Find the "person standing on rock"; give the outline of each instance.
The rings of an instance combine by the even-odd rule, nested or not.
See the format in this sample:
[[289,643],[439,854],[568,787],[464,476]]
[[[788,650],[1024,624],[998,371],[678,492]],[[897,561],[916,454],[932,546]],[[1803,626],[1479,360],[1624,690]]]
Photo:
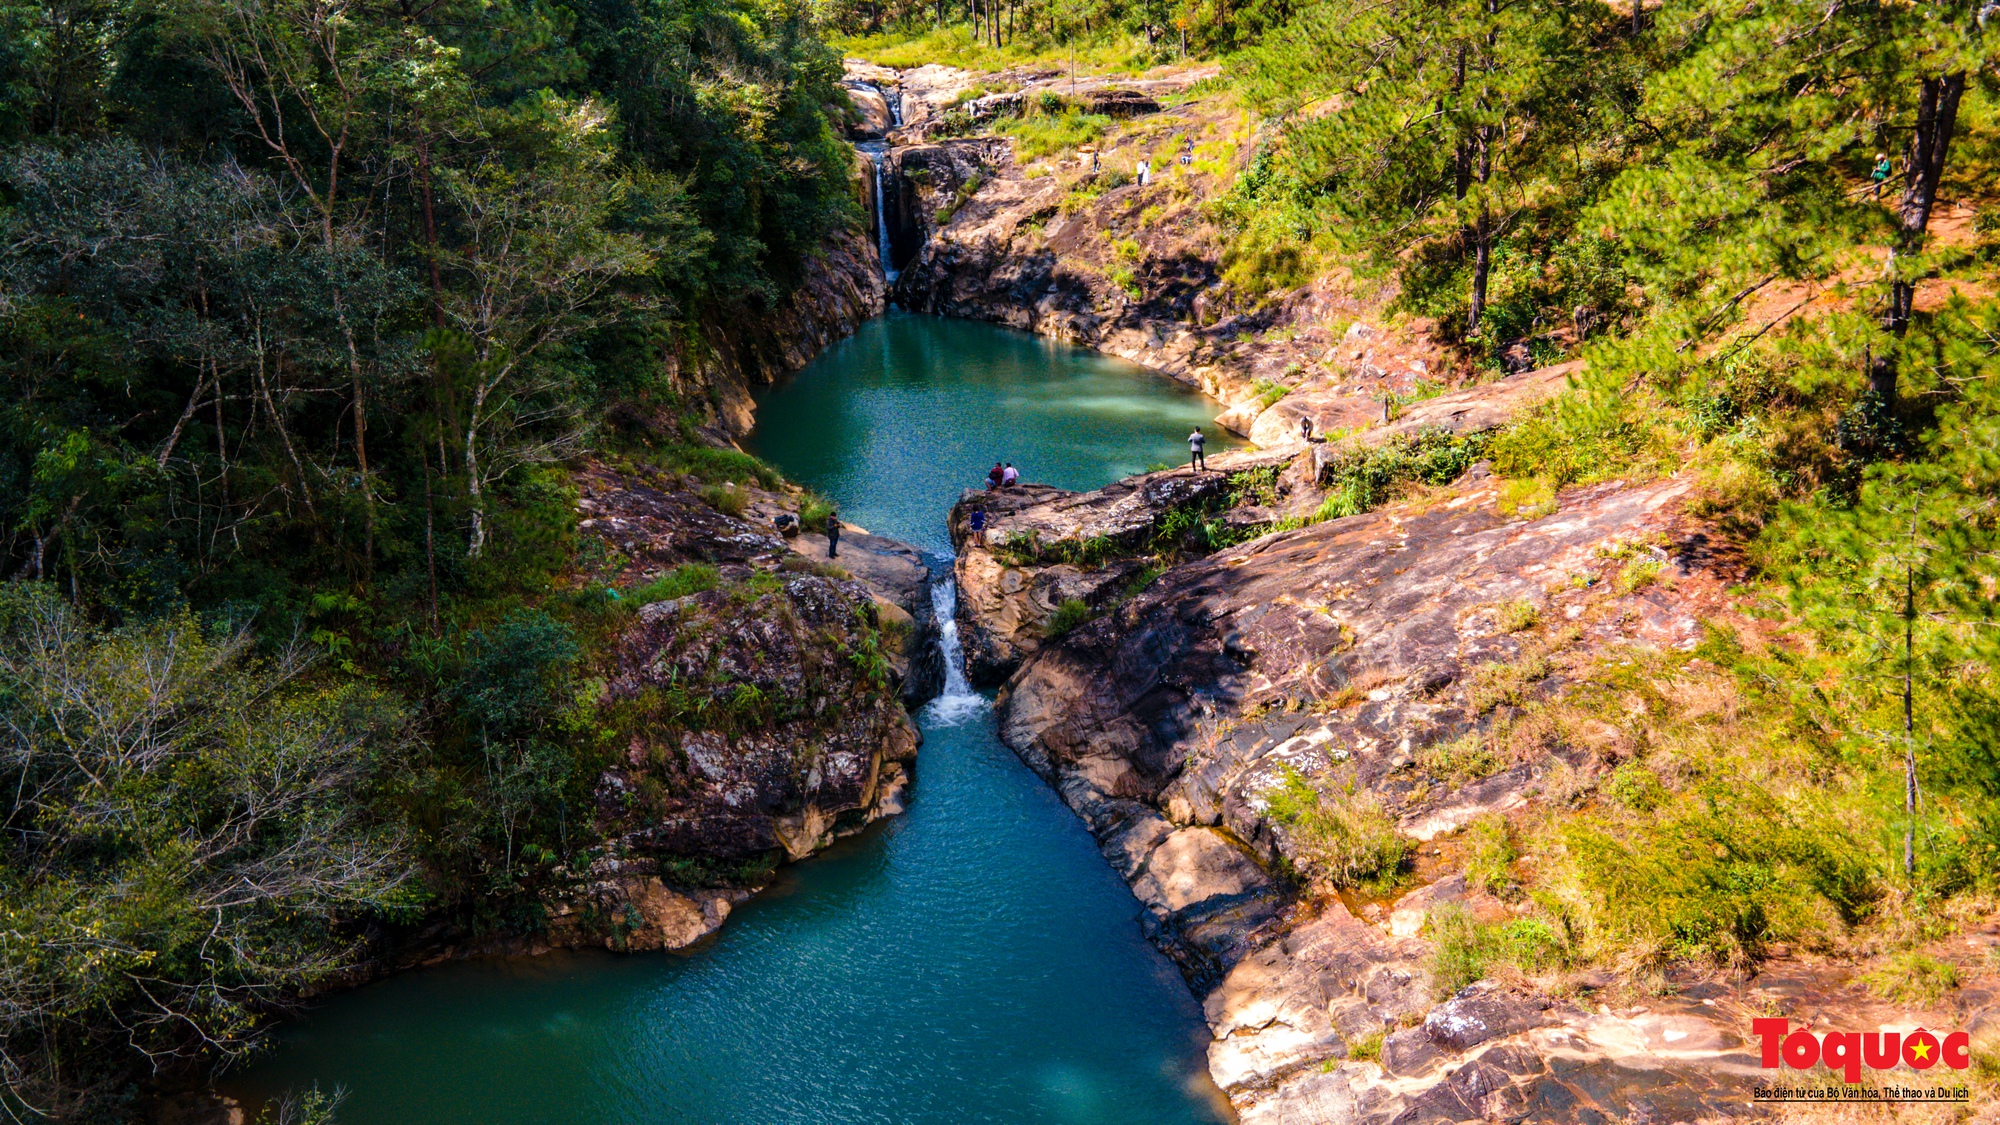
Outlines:
[[1196,427],[1188,437],[1190,452],[1190,472],[1206,471],[1204,447],[1205,443],[1205,437],[1201,428]]
[[1300,421],[1300,428],[1302,439],[1306,444],[1311,444],[1314,425],[1313,418],[1309,415],[1302,415]]
[[841,525],[837,511],[828,512],[826,524],[826,530],[828,545],[828,558],[836,558]]

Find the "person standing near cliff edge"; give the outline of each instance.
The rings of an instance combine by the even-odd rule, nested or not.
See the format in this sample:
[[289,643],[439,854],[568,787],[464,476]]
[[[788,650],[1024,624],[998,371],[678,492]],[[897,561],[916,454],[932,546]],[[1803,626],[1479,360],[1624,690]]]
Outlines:
[[840,522],[837,511],[829,512],[826,522],[826,530],[828,545],[828,558],[837,558],[837,548],[840,532]]
[[1205,437],[1201,429],[1197,426],[1188,437],[1190,452],[1190,472],[1206,471],[1204,448],[1205,444]]

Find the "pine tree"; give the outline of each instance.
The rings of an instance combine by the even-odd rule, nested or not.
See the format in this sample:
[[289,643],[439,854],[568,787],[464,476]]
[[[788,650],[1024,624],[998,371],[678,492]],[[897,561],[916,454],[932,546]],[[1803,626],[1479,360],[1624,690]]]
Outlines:
[[1603,14],[1563,0],[1393,0],[1382,5],[1331,3],[1312,9],[1256,53],[1247,76],[1253,100],[1291,116],[1278,151],[1286,173],[1360,225],[1380,248],[1394,254],[1423,239],[1454,239],[1470,265],[1464,331],[1475,336],[1483,325],[1495,244],[1524,213],[1547,204],[1575,182],[1566,158],[1592,118],[1593,22]]

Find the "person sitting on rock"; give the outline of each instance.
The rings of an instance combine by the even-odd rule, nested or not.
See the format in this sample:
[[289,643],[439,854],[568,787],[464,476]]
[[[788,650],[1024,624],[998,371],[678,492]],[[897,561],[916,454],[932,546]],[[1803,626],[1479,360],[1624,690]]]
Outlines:
[[987,475],[987,482],[986,486],[988,490],[994,490],[1001,487],[1004,479],[1004,470],[1001,462],[996,462]]
[[1011,462],[1006,462],[1001,480],[1001,488],[1011,488],[1016,486],[1019,480],[1019,472],[1012,466]]
[[1196,427],[1188,437],[1190,452],[1190,472],[1206,471],[1204,447],[1205,443],[1205,437],[1200,427]]

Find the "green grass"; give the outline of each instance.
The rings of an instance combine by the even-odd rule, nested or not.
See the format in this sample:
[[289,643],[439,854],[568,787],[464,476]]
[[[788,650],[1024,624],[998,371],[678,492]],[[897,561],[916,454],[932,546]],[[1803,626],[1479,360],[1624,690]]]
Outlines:
[[719,512],[732,517],[740,517],[748,510],[750,498],[746,490],[733,487],[726,483],[705,486],[698,492],[704,502]]
[[720,581],[717,569],[707,564],[689,563],[677,567],[646,584],[632,590],[625,596],[631,604],[640,605],[669,600],[716,588]]
[[1449,903],[1433,907],[1427,920],[1434,947],[1431,964],[1433,998],[1442,1000],[1488,975],[1497,965],[1510,965],[1529,973],[1543,972],[1568,962],[1569,954],[1553,926],[1539,918],[1519,918],[1500,923],[1479,923],[1462,905]]
[[[1017,159],[1024,161],[1035,160],[1055,153],[1072,151],[1080,145],[1097,142],[1109,131],[1113,123],[1109,116],[1084,113],[1072,106],[1055,113],[1033,109],[1022,115],[1003,119],[995,124],[995,131],[1014,139]],[[1100,176],[1110,170],[1101,167]]]
[[1949,993],[1957,990],[1961,983],[1960,973],[1955,965],[1918,952],[1904,952],[1893,956],[1881,966],[1862,975],[1860,979],[1873,991],[1889,1000],[1905,1003],[1935,1005]]
[[1419,750],[1415,756],[1418,766],[1425,772],[1449,782],[1463,783],[1489,776],[1499,770],[1503,764],[1484,734],[1475,730],[1454,739],[1431,744]]
[[1293,861],[1335,887],[1371,886],[1384,888],[1395,883],[1412,851],[1412,843],[1398,834],[1394,823],[1373,794],[1344,787],[1333,792],[1322,791],[1294,767],[1286,765],[1278,785],[1262,794],[1273,820],[1286,828]]
[[751,455],[736,451],[696,445],[667,447],[652,456],[665,469],[695,476],[710,482],[732,481],[742,483],[754,482],[767,489],[776,488],[782,483],[782,475],[775,469]]
[[1370,1061],[1379,1063],[1383,1044],[1386,1034],[1386,1030],[1378,1030],[1347,1041],[1347,1056],[1350,1061]]
[[1511,825],[1503,815],[1492,814],[1473,821],[1466,829],[1467,853],[1465,875],[1468,885],[1497,895],[1509,892],[1516,886],[1511,869],[1520,856]]
[[[1017,28],[1018,38],[999,49],[975,39],[968,24],[960,22],[942,28],[886,29],[870,35],[828,36],[829,45],[840,54],[896,69],[910,69],[934,62],[974,71],[997,71],[1019,66],[1059,69],[1067,76],[1072,57],[1072,45],[1046,38],[1046,28]],[[1078,75],[1137,72],[1151,65],[1150,50],[1141,36],[1118,31],[1076,37],[1073,48]]]

